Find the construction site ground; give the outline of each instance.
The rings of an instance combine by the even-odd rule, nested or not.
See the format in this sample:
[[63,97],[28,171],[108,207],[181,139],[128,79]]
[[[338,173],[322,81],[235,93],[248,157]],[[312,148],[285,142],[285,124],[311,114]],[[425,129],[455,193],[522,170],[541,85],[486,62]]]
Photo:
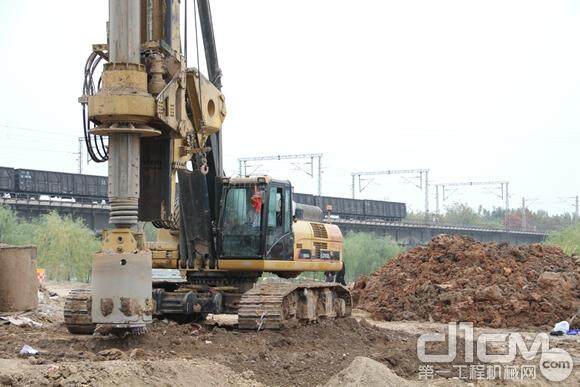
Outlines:
[[[428,332],[443,332],[445,324],[405,321],[374,321],[364,312],[355,310],[352,318],[309,325],[282,331],[241,332],[231,327],[227,317],[216,316],[205,324],[178,324],[164,320],[153,322],[145,335],[125,338],[110,336],[74,336],[68,333],[62,323],[62,309],[66,292],[80,284],[68,283],[49,283],[45,286],[53,295],[46,292],[41,297],[39,310],[23,315],[43,325],[39,327],[17,326],[10,324],[0,324],[0,385],[100,385],[104,384],[155,385],[197,385],[201,386],[246,385],[286,386],[295,385],[412,385],[425,382],[421,380],[419,371],[422,364],[417,358],[416,345],[418,335]],[[467,382],[457,379],[457,365],[462,364],[462,340],[455,363],[437,365],[431,385],[454,385]],[[580,337],[553,337],[551,345],[567,350],[574,357],[575,371],[565,384],[580,385],[580,373],[576,370],[580,356]],[[37,355],[25,356],[18,354],[25,344],[41,352]],[[447,343],[442,342],[429,349],[435,352],[445,353]],[[481,328],[476,330],[476,339],[479,332],[513,332],[513,329],[506,330]],[[550,385],[539,374],[536,379],[526,382],[535,385]],[[496,380],[484,384],[511,383]],[[534,332],[528,332],[525,337],[531,339]]]

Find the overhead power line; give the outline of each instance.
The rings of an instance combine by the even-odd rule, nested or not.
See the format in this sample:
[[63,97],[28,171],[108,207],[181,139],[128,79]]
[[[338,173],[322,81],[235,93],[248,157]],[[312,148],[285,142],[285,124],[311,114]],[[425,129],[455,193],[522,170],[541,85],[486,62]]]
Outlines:
[[239,170],[239,176],[248,176],[247,172],[248,162],[265,161],[277,161],[297,159],[303,159],[310,160],[305,164],[310,167],[310,170],[303,170],[298,165],[294,164],[299,170],[301,170],[313,178],[315,174],[314,169],[315,158],[317,158],[317,181],[318,185],[317,189],[319,197],[322,191],[322,164],[321,160],[323,155],[322,153],[311,153],[307,154],[294,154],[278,155],[238,158]]
[[29,151],[46,152],[61,153],[72,154],[76,154],[79,152],[63,151],[65,150],[45,149],[34,148],[22,147],[18,147],[10,146],[2,151]]
[[422,169],[409,169],[387,170],[376,171],[358,172],[351,172],[352,183],[351,186],[353,200],[355,198],[357,177],[358,179],[358,191],[361,192],[367,187],[361,184],[363,176],[393,175],[419,174],[415,177],[419,179],[419,184],[411,183],[424,192],[425,198],[425,216],[427,217],[429,213],[429,169],[424,168]]
[[40,133],[44,133],[48,134],[65,136],[68,137],[72,137],[76,138],[77,136],[73,134],[68,134],[66,133],[49,130],[40,129],[34,128],[22,127],[20,126],[8,125],[0,123],[0,127],[8,129],[15,129]]
[[435,188],[436,200],[436,213],[439,214],[440,210],[440,206],[439,193],[441,188],[443,202],[445,202],[448,197],[449,187],[453,187],[456,189],[461,187],[472,186],[497,186],[501,191],[499,195],[495,193],[493,194],[505,201],[506,214],[509,209],[509,181],[464,181],[462,182],[440,182],[434,184]]

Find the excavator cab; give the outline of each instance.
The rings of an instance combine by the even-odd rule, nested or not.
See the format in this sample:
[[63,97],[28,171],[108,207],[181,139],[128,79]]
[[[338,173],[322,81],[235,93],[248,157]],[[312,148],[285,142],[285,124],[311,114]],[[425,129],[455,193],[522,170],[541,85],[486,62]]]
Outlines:
[[221,186],[221,210],[218,237],[218,255],[220,259],[262,259],[291,260],[293,256],[293,248],[294,240],[292,230],[292,214],[291,184],[287,181],[274,180],[268,177],[250,177],[246,178],[223,178]]

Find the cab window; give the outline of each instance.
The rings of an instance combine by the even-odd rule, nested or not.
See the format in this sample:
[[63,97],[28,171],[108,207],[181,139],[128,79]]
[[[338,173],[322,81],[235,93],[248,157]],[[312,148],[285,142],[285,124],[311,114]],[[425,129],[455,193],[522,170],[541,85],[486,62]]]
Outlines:
[[284,214],[285,212],[284,219],[284,232],[287,233],[291,231],[291,213],[292,215],[291,202],[290,189],[286,188],[284,191]]
[[222,256],[237,257],[256,257],[261,255],[261,224],[263,204],[263,199],[265,192],[262,187],[235,187],[228,189],[223,213],[223,219],[222,228],[223,232],[222,243]]
[[276,228],[283,226],[283,210],[282,212],[283,204],[283,189],[279,187],[271,187],[270,190],[269,206],[268,217],[268,226]]

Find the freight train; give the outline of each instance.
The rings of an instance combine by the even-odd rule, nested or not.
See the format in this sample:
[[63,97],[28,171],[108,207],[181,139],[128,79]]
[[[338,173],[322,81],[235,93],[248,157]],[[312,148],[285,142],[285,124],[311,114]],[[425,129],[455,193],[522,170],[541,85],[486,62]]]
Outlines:
[[108,177],[89,175],[25,169],[17,169],[4,167],[0,167],[0,195],[9,195],[12,197],[38,197],[45,195],[53,197],[68,198],[74,199],[77,201],[100,201],[107,198],[108,184]]
[[[78,202],[87,201],[107,201],[108,181],[107,176],[98,176],[46,171],[26,169],[19,169],[0,167],[0,196],[7,195],[14,197],[38,197],[42,195],[63,198],[71,198]],[[406,207],[405,203],[372,200],[366,200],[326,196],[320,196],[298,193],[293,193],[293,200],[297,203],[305,204],[319,207],[326,213],[330,208],[332,216],[337,216],[342,219],[357,219],[395,221],[399,221],[406,217]]]
[[316,206],[320,207],[325,213],[330,210],[331,214],[339,217],[343,219],[361,219],[370,220],[399,221],[406,217],[406,207],[405,203],[382,201],[362,199],[355,199],[339,197],[323,196],[319,196],[307,194],[293,193],[293,200],[298,203]]

